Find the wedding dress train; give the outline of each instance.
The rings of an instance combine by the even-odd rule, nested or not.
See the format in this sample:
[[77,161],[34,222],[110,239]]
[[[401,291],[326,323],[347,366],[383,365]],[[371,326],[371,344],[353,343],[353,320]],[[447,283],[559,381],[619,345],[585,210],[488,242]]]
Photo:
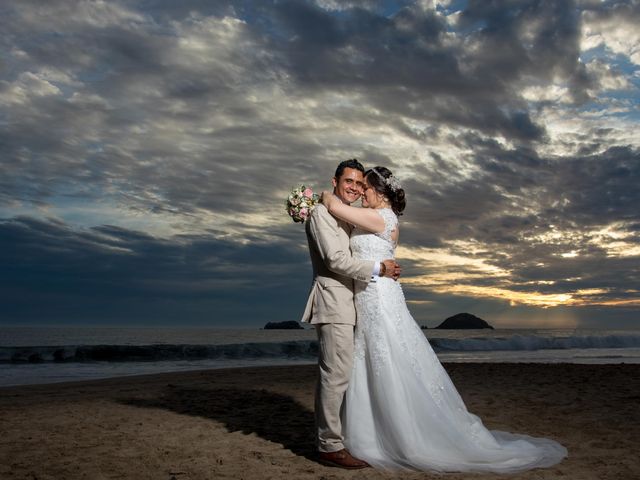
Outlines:
[[[423,333],[408,311],[400,284],[388,278],[379,278],[376,283],[365,284],[357,281],[355,299],[358,316],[355,338],[354,368],[347,392],[343,418],[345,444],[352,454],[377,468],[437,471],[463,471],[509,473],[540,467],[548,467],[561,461],[567,454],[567,450],[555,440],[487,429],[478,416],[470,413]],[[389,209],[377,210],[385,221],[385,232],[374,234],[355,229],[351,238],[351,247],[355,257],[372,260],[393,258],[395,247],[391,234],[397,224],[397,216]]]

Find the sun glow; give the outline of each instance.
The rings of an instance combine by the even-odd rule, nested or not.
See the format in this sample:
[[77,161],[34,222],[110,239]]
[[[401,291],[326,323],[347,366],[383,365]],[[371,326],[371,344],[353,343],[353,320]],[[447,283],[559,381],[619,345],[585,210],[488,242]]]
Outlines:
[[[456,242],[451,244],[449,249],[418,248],[398,247],[397,257],[401,263],[403,259],[417,263],[419,270],[429,273],[402,277],[402,284],[440,294],[503,300],[514,306],[520,305],[546,308],[562,306],[640,306],[640,298],[613,298],[611,289],[604,287],[578,288],[555,292],[544,292],[546,288],[557,284],[556,280],[545,279],[514,282],[512,272],[501,267],[491,264],[488,259],[482,258],[483,248],[472,242]],[[564,258],[574,258],[580,256],[573,250],[560,255]],[[566,278],[565,281],[579,281],[580,277]],[[461,251],[468,252],[469,256],[457,253]]]

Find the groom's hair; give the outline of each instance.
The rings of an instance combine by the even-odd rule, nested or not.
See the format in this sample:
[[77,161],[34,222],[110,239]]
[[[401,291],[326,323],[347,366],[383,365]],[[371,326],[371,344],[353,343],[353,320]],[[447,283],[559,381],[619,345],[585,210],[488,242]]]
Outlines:
[[335,172],[335,178],[339,180],[341,176],[346,168],[350,168],[359,170],[364,174],[365,170],[363,166],[357,159],[353,158],[354,159],[349,159],[341,162],[338,166]]

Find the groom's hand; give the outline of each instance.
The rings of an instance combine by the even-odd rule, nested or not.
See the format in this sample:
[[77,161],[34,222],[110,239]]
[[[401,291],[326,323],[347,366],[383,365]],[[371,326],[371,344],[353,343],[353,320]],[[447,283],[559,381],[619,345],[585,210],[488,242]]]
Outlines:
[[383,276],[391,278],[396,281],[400,276],[401,274],[401,268],[399,264],[395,260],[391,259],[387,259],[382,262],[384,265],[384,272]]

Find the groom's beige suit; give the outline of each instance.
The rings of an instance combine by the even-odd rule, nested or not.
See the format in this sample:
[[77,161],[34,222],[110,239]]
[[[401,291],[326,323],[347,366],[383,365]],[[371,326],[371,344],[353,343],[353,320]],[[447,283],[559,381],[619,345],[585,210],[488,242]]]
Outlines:
[[340,412],[350,377],[353,361],[353,336],[356,319],[356,312],[354,302],[354,279],[366,282],[371,280],[375,262],[356,259],[352,257],[349,245],[351,227],[346,223],[333,217],[323,204],[319,204],[312,212],[306,224],[306,231],[313,270],[313,282],[302,320],[315,325],[318,334],[319,346],[318,360],[319,374],[315,402],[315,409],[318,449],[322,452],[335,452],[344,449]]

